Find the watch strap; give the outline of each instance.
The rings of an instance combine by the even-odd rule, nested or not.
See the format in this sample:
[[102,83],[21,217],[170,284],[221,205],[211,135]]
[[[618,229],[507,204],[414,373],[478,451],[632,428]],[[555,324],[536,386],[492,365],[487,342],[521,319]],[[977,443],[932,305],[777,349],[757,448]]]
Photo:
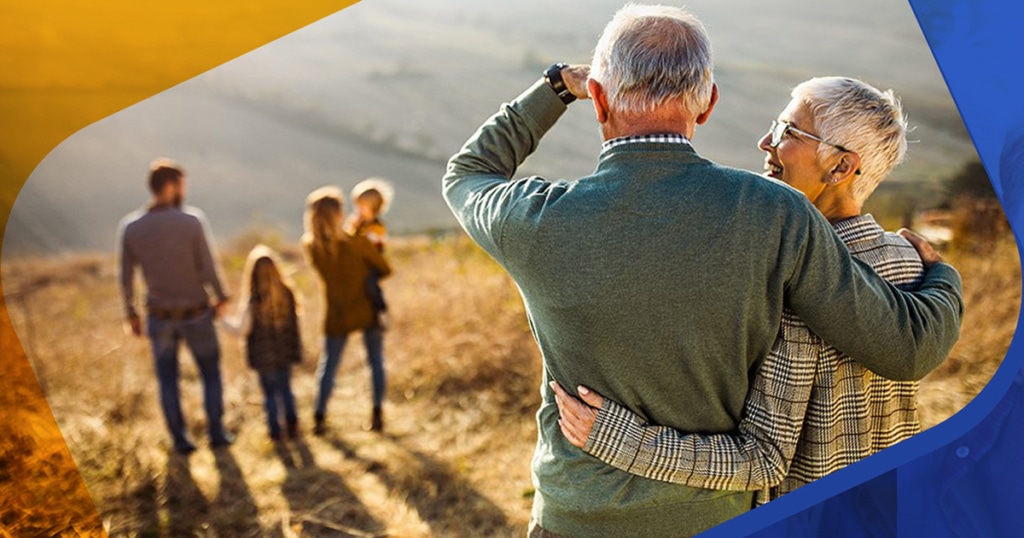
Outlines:
[[569,90],[564,81],[561,72],[565,68],[570,66],[566,63],[556,63],[548,67],[544,72],[544,78],[547,83],[558,96],[564,104],[568,105],[578,98]]

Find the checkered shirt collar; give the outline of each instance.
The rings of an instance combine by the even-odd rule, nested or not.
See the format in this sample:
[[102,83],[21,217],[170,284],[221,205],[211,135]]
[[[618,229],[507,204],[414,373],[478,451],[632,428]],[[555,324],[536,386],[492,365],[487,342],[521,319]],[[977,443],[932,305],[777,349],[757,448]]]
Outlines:
[[605,141],[602,145],[602,153],[606,152],[612,149],[626,144],[637,143],[663,143],[693,145],[686,136],[676,133],[663,133],[661,134],[641,135],[620,137]]

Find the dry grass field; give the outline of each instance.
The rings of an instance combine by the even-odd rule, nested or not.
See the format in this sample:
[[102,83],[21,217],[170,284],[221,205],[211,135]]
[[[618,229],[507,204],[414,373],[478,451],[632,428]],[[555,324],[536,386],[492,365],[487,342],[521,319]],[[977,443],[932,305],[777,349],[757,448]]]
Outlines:
[[[522,536],[528,520],[531,490],[528,465],[535,440],[533,413],[539,402],[540,363],[514,285],[486,255],[462,239],[415,240],[391,250],[396,276],[386,285],[394,321],[384,340],[390,380],[384,436],[362,430],[370,414],[369,375],[358,335],[350,339],[329,413],[330,434],[320,439],[309,434],[320,314],[318,284],[294,251],[285,252],[299,270],[293,277],[304,301],[303,331],[306,358],[293,379],[305,434],[300,441],[276,446],[268,440],[256,375],[246,367],[236,339],[222,332],[227,427],[238,435],[232,448],[215,452],[203,449],[186,459],[172,453],[158,404],[155,378],[146,340],[124,336],[112,258],[103,256],[29,260],[4,267],[9,309],[20,337],[107,529],[114,536]],[[194,366],[183,356],[183,402],[194,438],[205,441],[201,392]],[[237,289],[246,240],[240,240],[232,255],[224,255],[226,278]]]
[[[438,239],[406,239],[391,250],[396,276],[385,284],[394,320],[385,340],[389,384],[384,435],[363,431],[370,412],[369,375],[358,335],[349,341],[329,415],[330,431],[324,438],[309,435],[320,312],[317,282],[293,249],[282,249],[296,271],[293,277],[304,301],[303,324],[305,359],[293,378],[305,434],[301,440],[275,445],[267,439],[257,378],[245,365],[237,340],[222,332],[227,426],[238,435],[232,448],[213,452],[204,447],[187,459],[172,453],[157,402],[156,383],[146,340],[124,336],[112,257],[103,255],[14,260],[4,267],[4,286],[12,319],[107,530],[115,536],[523,536],[532,495],[528,466],[535,440],[534,412],[539,400],[540,363],[515,286],[496,264],[461,235]],[[1019,312],[1021,276],[1017,250],[1006,234],[981,253],[954,249],[946,254],[964,273],[968,314],[961,339],[948,361],[922,383],[920,399],[924,423],[931,426],[958,410],[984,386],[1002,359],[1011,339]],[[182,388],[186,413],[195,439],[205,441],[201,394],[195,368],[185,355]],[[243,256],[255,237],[239,239],[222,253],[228,283],[236,290]]]
[[923,427],[930,427],[944,420],[965,406],[989,381],[1005,355],[1016,328],[1021,304],[1021,271],[1019,254],[1015,243],[1008,233],[989,243],[971,248],[958,247],[955,243],[944,256],[962,272],[964,283],[965,315],[961,331],[961,339],[953,349],[948,359],[922,381],[918,396],[919,408]]
[[50,412],[33,372],[23,353],[18,351],[17,339],[5,308],[0,305],[0,355],[5,360],[0,393],[0,454],[0,538],[31,536],[103,536],[103,527],[96,514],[93,502],[81,478],[59,428]]

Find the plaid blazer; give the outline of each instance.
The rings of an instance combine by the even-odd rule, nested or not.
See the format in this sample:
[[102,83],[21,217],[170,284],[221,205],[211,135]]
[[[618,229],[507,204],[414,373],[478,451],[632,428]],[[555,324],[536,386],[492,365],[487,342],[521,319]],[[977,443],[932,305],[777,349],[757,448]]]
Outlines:
[[[876,375],[816,336],[801,320],[788,310],[783,315],[779,335],[751,384],[737,433],[727,434],[682,433],[670,428],[654,425],[617,403],[606,398],[583,450],[618,469],[652,479],[712,489],[756,491],[755,502],[759,505],[883,449],[920,431],[915,398],[918,382],[897,382]],[[838,222],[834,228],[855,257],[869,264],[882,277],[901,288],[915,289],[923,279],[924,269],[916,251],[903,237],[884,231],[869,214]]]

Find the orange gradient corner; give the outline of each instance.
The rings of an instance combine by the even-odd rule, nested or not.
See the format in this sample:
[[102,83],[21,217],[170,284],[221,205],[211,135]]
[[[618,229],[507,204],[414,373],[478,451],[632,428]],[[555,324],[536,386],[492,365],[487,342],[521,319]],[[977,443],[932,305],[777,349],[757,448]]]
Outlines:
[[[206,2],[183,0],[174,3],[119,0],[100,2],[38,0],[33,2],[1,0],[0,9],[0,237],[5,232],[13,201],[35,167],[54,147],[81,128],[352,4],[357,0],[279,0]],[[10,321],[5,302],[0,299],[0,433],[0,535],[103,536],[103,526]]]

